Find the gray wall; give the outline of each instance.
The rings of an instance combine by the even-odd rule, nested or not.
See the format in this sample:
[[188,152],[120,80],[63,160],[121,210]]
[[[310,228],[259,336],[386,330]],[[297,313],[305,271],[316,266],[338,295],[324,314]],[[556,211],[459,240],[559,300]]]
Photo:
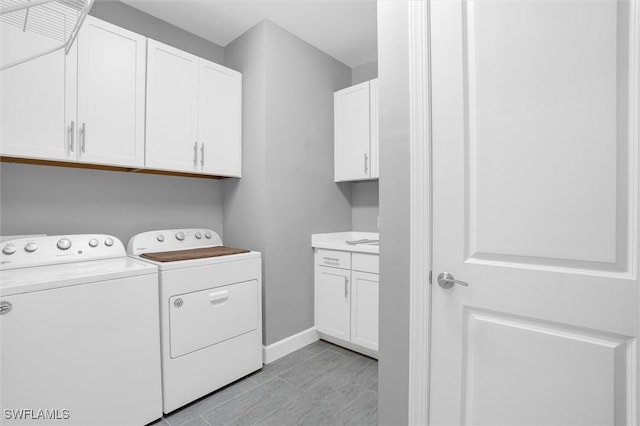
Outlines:
[[352,69],[352,79],[351,84],[353,85],[377,78],[378,76],[378,61],[372,61],[372,62],[356,67]]
[[352,192],[352,227],[353,231],[368,232],[378,232],[379,202],[379,181],[365,181],[363,182],[357,182],[353,183]]
[[[245,115],[243,124],[244,166],[261,164],[255,173],[245,174],[239,182],[225,182],[225,238],[234,245],[262,247],[264,262],[264,343],[268,345],[313,326],[313,260],[310,239],[312,233],[346,231],[351,229],[351,184],[336,185],[333,181],[333,92],[351,84],[351,69],[269,21],[263,21],[225,48],[225,64],[243,73],[245,83],[243,97]],[[246,212],[254,209],[263,212],[264,222],[257,219],[247,231]]]
[[409,1],[378,1],[378,10],[380,133],[380,227],[382,243],[380,247],[380,300],[379,403],[379,425],[408,424],[409,346],[409,240],[410,236],[409,215],[410,200],[409,113],[409,61],[407,24]]
[[137,33],[220,64],[224,63],[224,48],[220,46],[143,12],[116,0],[96,0],[90,11],[91,15]]
[[47,234],[102,233],[114,235],[126,243],[133,234],[149,230],[185,227],[205,227],[222,233],[222,182],[203,179],[57,167],[2,163],[0,167],[0,235],[15,235],[42,233]]
[[[7,235],[36,233],[59,234],[82,233],[106,233],[115,235],[125,242],[135,233],[154,229],[184,227],[201,227],[210,228],[222,234],[223,194],[222,183],[214,180],[52,167],[2,163],[0,167],[1,191],[1,207],[0,234]],[[181,30],[176,27],[116,1],[97,1],[92,8],[91,14],[102,19],[217,62],[223,62],[224,52],[221,47]]]
[[242,126],[242,178],[224,181],[224,228],[227,232],[225,237],[227,245],[243,247],[264,253],[266,232],[266,192],[265,188],[266,170],[265,158],[266,140],[265,134],[266,100],[266,25],[261,23],[246,32],[227,46],[225,50],[225,66],[239,71],[243,73]]

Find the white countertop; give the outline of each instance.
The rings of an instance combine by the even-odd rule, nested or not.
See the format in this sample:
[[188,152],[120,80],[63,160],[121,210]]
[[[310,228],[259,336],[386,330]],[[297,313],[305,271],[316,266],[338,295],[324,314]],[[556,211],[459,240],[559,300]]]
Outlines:
[[312,234],[311,239],[311,244],[313,248],[318,248],[354,252],[379,254],[379,245],[363,244],[352,245],[345,242],[364,239],[379,240],[379,233],[361,232],[339,232],[334,233]]

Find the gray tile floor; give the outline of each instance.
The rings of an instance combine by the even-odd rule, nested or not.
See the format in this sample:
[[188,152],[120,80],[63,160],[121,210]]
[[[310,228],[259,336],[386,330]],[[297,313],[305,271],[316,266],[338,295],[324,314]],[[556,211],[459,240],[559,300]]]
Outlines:
[[377,425],[377,400],[378,366],[376,360],[323,341],[318,341],[265,366],[261,370],[172,413],[155,423],[154,426],[169,426],[266,425]]

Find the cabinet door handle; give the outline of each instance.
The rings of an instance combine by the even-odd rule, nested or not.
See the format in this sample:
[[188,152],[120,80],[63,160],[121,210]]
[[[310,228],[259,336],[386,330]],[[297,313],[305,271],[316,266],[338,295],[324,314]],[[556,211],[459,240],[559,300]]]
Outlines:
[[205,145],[203,142],[201,145],[201,166],[204,167],[204,159]]
[[81,140],[81,152],[84,153],[86,152],[86,123],[83,122],[81,128],[80,132]]
[[364,153],[364,170],[365,174],[368,173],[368,154],[366,153]]
[[70,152],[74,152],[75,146],[74,148],[75,142],[75,122],[73,121],[72,120],[69,129],[69,150]]
[[345,298],[347,298],[349,293],[348,287],[348,283],[349,279],[345,277],[344,289],[345,293]]
[[194,166],[198,165],[197,164],[197,144],[198,146],[197,140],[194,145]]
[[337,258],[327,257],[323,257],[324,260],[329,261],[339,262],[339,259]]

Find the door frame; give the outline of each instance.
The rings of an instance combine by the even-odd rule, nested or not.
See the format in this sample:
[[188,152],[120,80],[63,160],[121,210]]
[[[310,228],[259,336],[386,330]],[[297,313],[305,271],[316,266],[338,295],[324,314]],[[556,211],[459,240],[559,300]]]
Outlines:
[[[430,8],[431,0],[409,1],[407,21],[408,25],[410,115],[410,300],[409,385],[408,418],[410,425],[429,425],[429,417],[431,318],[432,247],[431,242],[432,218],[432,151],[430,33]],[[631,86],[634,111],[640,111],[640,77],[637,76]],[[640,117],[636,116],[629,129],[637,147],[640,139]],[[640,1],[632,0],[632,10],[638,22],[640,14],[635,8],[640,8]],[[636,180],[640,179],[640,164],[635,164],[633,168]],[[640,70],[640,54],[630,69]],[[637,377],[635,383],[640,383],[640,367],[636,366],[634,373]],[[637,257],[632,262],[640,262],[640,253],[636,253]],[[640,53],[640,46],[634,46],[634,51]],[[637,388],[632,398],[638,398]],[[638,34],[631,38],[638,41]],[[632,229],[636,234],[638,229]]]
[[432,223],[431,199],[431,160],[432,144],[431,121],[431,80],[429,18],[430,0],[410,1],[408,15],[410,123],[410,290],[409,373],[409,382],[408,421],[409,425],[429,425],[430,340],[431,318],[431,227]]

